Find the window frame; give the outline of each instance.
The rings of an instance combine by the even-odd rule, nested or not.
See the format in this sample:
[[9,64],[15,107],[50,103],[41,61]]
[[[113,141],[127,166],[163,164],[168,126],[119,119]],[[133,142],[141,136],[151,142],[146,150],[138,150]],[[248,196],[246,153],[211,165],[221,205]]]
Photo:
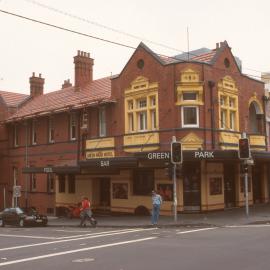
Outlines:
[[31,130],[31,143],[32,145],[36,145],[37,143],[37,138],[36,123],[37,122],[34,118],[32,121]]
[[[184,128],[196,127],[195,128],[199,127],[199,107],[194,105],[189,105],[185,106],[181,106],[181,126]],[[196,124],[185,124],[184,111],[185,109],[189,109],[187,108],[195,108],[196,110]]]
[[49,143],[54,143],[55,141],[55,134],[54,123],[54,119],[53,117],[49,117],[48,130],[48,135]]
[[98,112],[99,120],[98,119],[99,127],[99,137],[106,137],[106,108],[104,107],[100,107]]
[[[78,126],[77,115],[76,113],[72,113],[70,114],[69,123],[69,129],[70,139],[71,141],[75,141],[77,138],[77,128]],[[74,134],[73,132],[74,129]]]
[[58,193],[66,193],[66,179],[65,174],[59,174],[58,179]]

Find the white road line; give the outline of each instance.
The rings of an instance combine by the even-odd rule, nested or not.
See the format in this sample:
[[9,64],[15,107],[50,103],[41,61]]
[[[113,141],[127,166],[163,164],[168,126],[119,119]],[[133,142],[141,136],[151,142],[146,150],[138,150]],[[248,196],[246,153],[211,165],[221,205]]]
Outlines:
[[[93,233],[90,233],[78,235],[69,236],[59,237],[53,238],[56,240],[66,239],[70,239],[80,237],[95,235],[99,235],[103,234],[112,233],[126,231],[126,232],[135,230],[133,229],[123,229],[121,230],[105,231]],[[142,229],[140,228],[134,228],[137,229]]]
[[112,233],[107,233],[100,235],[93,235],[85,237],[74,238],[70,239],[66,239],[54,241],[48,242],[38,243],[25,245],[9,247],[5,248],[1,248],[0,251],[14,250],[17,249],[32,247],[38,246],[47,245],[53,244],[66,242],[73,241],[83,240],[88,239],[102,237],[107,236],[111,236],[115,235],[131,233],[141,231],[155,230],[157,228],[152,228],[148,229],[137,229],[125,231],[123,231]]
[[104,231],[103,232],[89,233],[82,234],[70,236],[56,237],[46,237],[40,236],[26,235],[4,234],[0,234],[0,237],[6,237],[23,238],[27,238],[40,239],[57,240],[65,239],[69,239],[86,236],[94,235],[98,235],[110,233],[125,231],[129,231],[134,229],[124,229],[122,230]]
[[47,237],[39,236],[23,235],[16,235],[4,234],[0,234],[1,237],[10,237],[21,238],[25,238],[40,239],[55,239],[55,237]]
[[248,225],[232,225],[224,226],[227,228],[255,228],[266,227],[270,227],[270,224],[252,224]]
[[217,227],[213,227],[209,228],[205,228],[193,230],[185,231],[178,232],[175,234],[184,234],[197,232],[202,231],[211,230],[219,228]]
[[86,251],[103,248],[117,246],[134,243],[151,240],[156,239],[156,237],[147,237],[149,238],[144,238],[133,240],[120,242],[109,244],[102,245],[85,248],[72,250],[61,252],[38,256],[15,260],[6,262],[0,263],[0,266],[2,266],[20,263],[24,262],[38,260],[53,257],[58,256],[75,253]]

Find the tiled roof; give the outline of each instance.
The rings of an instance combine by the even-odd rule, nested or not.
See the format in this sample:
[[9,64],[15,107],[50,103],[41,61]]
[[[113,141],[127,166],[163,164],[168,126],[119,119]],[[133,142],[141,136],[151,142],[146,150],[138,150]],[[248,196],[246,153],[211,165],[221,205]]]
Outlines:
[[211,52],[202,54],[200,55],[193,56],[191,59],[192,61],[196,61],[210,63],[215,55],[216,54],[216,50],[212,50]]
[[3,99],[5,103],[9,108],[9,106],[13,107],[16,106],[26,99],[28,96],[28,95],[17,93],[10,92],[4,91],[0,91],[0,94]]
[[17,113],[14,114],[7,120],[10,121],[23,118],[29,118],[35,115],[43,115],[55,112],[63,111],[69,109],[74,109],[97,103],[104,102],[112,102],[111,95],[111,82],[110,77],[106,77],[92,82],[87,85],[83,88],[79,90],[75,91],[75,87],[70,87],[66,88],[46,94],[38,96],[32,99],[19,109]]

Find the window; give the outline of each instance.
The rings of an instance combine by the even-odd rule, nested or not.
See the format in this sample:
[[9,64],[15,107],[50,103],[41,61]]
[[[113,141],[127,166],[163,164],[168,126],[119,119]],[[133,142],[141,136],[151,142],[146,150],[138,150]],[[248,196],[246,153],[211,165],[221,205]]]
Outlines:
[[77,120],[76,115],[77,114],[74,113],[70,114],[70,140],[76,140],[77,132]]
[[226,121],[227,123],[226,116],[226,111],[225,110],[221,110],[221,128],[224,129],[226,128]]
[[157,128],[156,123],[157,122],[156,119],[156,110],[151,110],[151,129],[153,130]]
[[230,128],[231,130],[235,130],[235,121],[236,115],[235,117],[236,113],[233,111],[231,111],[230,114]]
[[105,107],[101,107],[99,110],[99,136],[101,137],[105,137],[106,135],[106,112]]
[[237,113],[236,115],[237,109],[237,97],[231,96],[233,95],[229,93],[227,94],[226,92],[221,94],[219,98],[220,102],[219,106],[220,114],[220,127],[221,129],[230,130],[237,130]]
[[75,175],[73,174],[69,174],[68,177],[68,193],[75,193]]
[[58,190],[59,188],[59,193],[65,193],[65,175],[59,175],[58,180],[58,185],[59,183]]
[[128,123],[129,127],[128,130],[129,132],[133,132],[134,130],[134,122],[133,113],[129,113],[128,116]]
[[17,167],[13,167],[13,185],[16,186],[18,185],[18,168]]
[[53,118],[50,117],[49,120],[49,143],[54,143],[55,135],[54,125],[54,121]]
[[194,106],[183,106],[182,109],[182,126],[185,127],[198,127],[199,125],[199,124],[198,117],[199,119],[198,112],[198,107]]
[[36,191],[37,186],[36,179],[36,175],[32,173],[30,176],[30,191]]
[[149,195],[154,188],[154,171],[152,170],[135,170],[133,173],[133,194],[136,195]]
[[147,130],[147,112],[145,111],[143,112],[139,112],[138,115],[138,129],[139,131],[143,131]]
[[[54,192],[54,175],[53,173],[49,173],[48,175],[47,173],[47,192],[50,193]],[[65,190],[65,188],[62,189]],[[59,186],[60,187],[60,183]],[[60,190],[60,188],[58,189]]]
[[183,100],[186,101],[191,101],[189,100],[196,101],[197,99],[197,93],[195,92],[183,92]]
[[140,99],[142,100],[138,100],[137,103],[137,108],[143,108],[147,107],[147,100],[145,99]]
[[14,125],[14,147],[17,147],[18,145],[18,126],[16,125]]
[[32,133],[31,131],[32,139],[32,145],[38,144],[37,143],[37,139],[36,124],[36,120],[32,120]]

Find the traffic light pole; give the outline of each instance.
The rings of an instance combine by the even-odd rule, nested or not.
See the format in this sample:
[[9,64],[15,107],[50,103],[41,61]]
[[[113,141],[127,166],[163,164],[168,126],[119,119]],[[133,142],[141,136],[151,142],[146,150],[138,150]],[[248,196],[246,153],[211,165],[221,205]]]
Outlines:
[[[245,205],[246,213],[246,217],[249,218],[249,198],[248,194],[249,196],[248,191],[248,170],[245,168],[244,178],[245,182]],[[244,166],[248,166],[247,161],[246,159],[244,162]]]
[[173,206],[174,218],[174,222],[177,222],[177,191],[176,193],[177,188],[176,175],[176,166],[178,165],[174,164],[173,167],[173,197],[174,201]]

